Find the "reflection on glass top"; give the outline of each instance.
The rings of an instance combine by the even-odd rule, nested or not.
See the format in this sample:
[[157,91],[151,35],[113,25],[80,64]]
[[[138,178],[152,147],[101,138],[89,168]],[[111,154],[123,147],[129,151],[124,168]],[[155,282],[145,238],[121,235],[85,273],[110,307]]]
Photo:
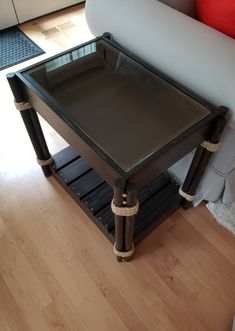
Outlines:
[[63,67],[75,61],[96,53],[96,43],[94,42],[87,45],[74,50],[45,63],[45,66],[46,72],[50,72],[58,70],[61,67]]
[[110,158],[125,172],[130,170],[157,151],[162,147],[209,114],[209,110],[147,69],[137,62],[106,42],[101,39],[58,56],[53,59],[34,66],[22,73],[53,105],[53,110],[67,122],[77,133],[82,135],[86,141],[95,144],[106,155]]

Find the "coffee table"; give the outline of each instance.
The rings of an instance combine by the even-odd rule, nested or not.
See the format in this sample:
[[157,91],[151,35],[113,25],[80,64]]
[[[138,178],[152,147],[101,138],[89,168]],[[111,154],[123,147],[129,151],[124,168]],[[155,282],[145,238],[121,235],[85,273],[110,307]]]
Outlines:
[[[211,154],[217,150],[219,138],[226,122],[225,116],[228,110],[224,107],[217,108],[185,90],[114,42],[110,34],[106,33],[100,37],[22,70],[7,76],[10,85],[15,98],[15,106],[19,109],[45,176],[53,175],[72,196],[114,245],[114,251],[118,261],[129,261],[134,252],[134,245],[160,223],[183,202],[184,207],[188,207],[192,202],[197,186],[208,163]],[[71,145],[54,156],[50,155],[36,111]],[[185,155],[197,147],[197,150],[185,181],[181,188],[167,172],[168,168]]]

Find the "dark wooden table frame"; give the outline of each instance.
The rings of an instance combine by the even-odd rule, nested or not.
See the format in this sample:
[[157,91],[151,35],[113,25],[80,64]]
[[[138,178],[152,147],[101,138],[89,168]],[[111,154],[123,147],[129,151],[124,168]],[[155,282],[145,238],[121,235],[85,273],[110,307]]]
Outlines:
[[[138,204],[138,191],[147,183],[151,181],[162,173],[173,164],[195,148],[197,149],[182,188],[183,192],[190,196],[195,195],[197,187],[204,172],[208,164],[212,151],[200,145],[206,140],[213,145],[218,144],[221,134],[226,123],[227,108],[222,106],[211,110],[210,114],[174,140],[167,144],[155,155],[150,158],[140,167],[132,171],[125,173],[108,162],[93,148],[89,145],[66,123],[54,112],[50,109],[50,103],[38,94],[34,86],[28,83],[20,72],[12,74],[8,74],[7,78],[14,96],[16,105],[20,112],[43,172],[45,176],[56,175],[51,158],[42,130],[36,111],[75,149],[108,184],[113,190],[113,202],[115,206],[121,208],[120,210],[127,208],[132,208]],[[134,238],[134,226],[135,214],[124,216],[117,213],[115,216],[115,233],[114,238],[108,237],[114,244],[114,249],[118,261],[129,261],[134,251],[134,242],[138,242],[142,237]],[[174,202],[182,203],[184,208],[188,208],[193,203],[180,197],[177,191],[177,198]],[[151,226],[148,231],[142,231],[144,236],[147,232],[151,231]],[[107,33],[104,38],[113,43],[109,39]],[[86,210],[90,217],[93,217],[92,213]],[[62,183],[65,188],[67,189],[66,185]]]

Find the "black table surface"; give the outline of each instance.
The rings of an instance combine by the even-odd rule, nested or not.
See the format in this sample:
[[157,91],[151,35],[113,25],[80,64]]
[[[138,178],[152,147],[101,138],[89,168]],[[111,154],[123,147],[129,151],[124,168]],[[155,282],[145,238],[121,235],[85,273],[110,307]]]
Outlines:
[[207,116],[210,112],[207,108],[171,84],[101,38],[94,41],[34,66],[22,72],[22,75],[50,101],[51,109],[72,126],[77,133],[82,135],[96,146],[125,172],[129,171],[148,158],[165,145]]

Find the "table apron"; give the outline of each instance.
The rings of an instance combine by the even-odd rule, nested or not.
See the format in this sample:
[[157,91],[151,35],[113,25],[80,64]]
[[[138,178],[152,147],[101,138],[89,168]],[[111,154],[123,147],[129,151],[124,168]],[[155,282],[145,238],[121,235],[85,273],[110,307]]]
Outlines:
[[187,138],[178,139],[176,142],[171,144],[168,149],[158,156],[152,160],[151,160],[143,167],[137,172],[130,176],[129,179],[131,182],[135,183],[137,189],[141,188],[145,183],[150,181],[161,174],[162,172],[167,170],[171,166],[200,145],[204,141],[208,134],[210,127],[209,123],[206,123],[203,127],[195,129],[195,131],[190,133]]
[[87,143],[54,112],[50,108],[46,103],[45,103],[36,95],[29,89],[26,87],[28,97],[30,102],[32,106],[56,131],[58,133],[88,162],[91,167],[95,169],[98,174],[112,187],[117,179],[122,178],[122,176],[111,167],[103,158],[90,147]]
[[155,178],[172,165],[178,161],[184,156],[200,145],[205,139],[208,134],[208,131],[210,127],[209,121],[199,128],[195,128],[194,133],[192,129],[188,135],[180,137],[169,145],[169,147],[157,156],[152,158],[145,165],[135,172],[125,176],[117,171],[100,155],[91,147],[67,124],[54,112],[50,108],[46,103],[26,86],[26,88],[29,100],[33,107],[56,131],[58,133],[89,163],[91,167],[95,169],[100,176],[112,187],[117,179],[122,179],[134,183],[137,190],[144,186],[148,182]]

